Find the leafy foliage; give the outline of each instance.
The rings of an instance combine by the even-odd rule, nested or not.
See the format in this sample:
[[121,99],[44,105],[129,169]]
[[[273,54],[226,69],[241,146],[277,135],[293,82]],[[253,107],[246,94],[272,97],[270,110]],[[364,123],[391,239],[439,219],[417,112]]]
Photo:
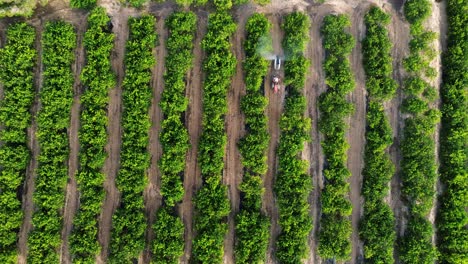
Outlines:
[[268,122],[265,112],[267,101],[262,92],[262,82],[268,70],[269,63],[258,52],[262,39],[269,35],[271,25],[266,17],[260,14],[255,14],[247,20],[246,29],[247,35],[244,44],[246,57],[243,65],[244,69],[247,94],[242,98],[241,108],[245,115],[245,123],[247,130],[246,136],[240,140],[239,147],[244,167],[243,181],[240,186],[242,197],[240,211],[236,217],[236,242],[235,251],[236,263],[258,263],[264,261],[269,239],[269,230],[270,224],[268,218],[260,212],[263,189],[262,177],[267,172],[266,153],[269,141]]
[[183,123],[183,116],[189,102],[185,96],[185,76],[192,63],[193,56],[192,52],[193,46],[193,41],[196,24],[196,16],[192,13],[186,13],[178,12],[171,15],[166,21],[166,25],[170,32],[166,45],[168,54],[165,62],[166,71],[164,75],[165,86],[160,104],[165,119],[161,125],[160,143],[162,144],[163,154],[159,163],[159,168],[161,172],[161,194],[163,195],[165,203],[169,206],[173,206],[182,200],[184,192],[181,176],[185,167],[185,159],[188,148],[188,133]]
[[350,68],[348,57],[355,44],[354,37],[345,31],[350,25],[350,19],[344,15],[327,15],[320,30],[323,37],[323,46],[326,52],[326,57],[324,63],[324,69],[326,76],[327,92],[322,94],[319,99],[319,108],[321,112],[321,118],[319,122],[319,129],[325,137],[321,144],[326,158],[326,167],[323,172],[325,179],[325,185],[322,195],[322,207],[323,215],[321,221],[321,229],[319,235],[319,242],[318,251],[320,256],[325,259],[347,260],[350,256],[351,250],[350,236],[352,232],[349,217],[352,211],[352,206],[347,197],[349,190],[349,185],[346,180],[351,175],[346,166],[348,144],[345,137],[346,127],[344,120],[353,110],[352,104],[346,101],[345,96],[354,89],[354,80]]
[[379,99],[383,100],[392,98],[395,93],[397,85],[395,81],[391,78],[392,70],[392,60],[390,52],[391,48],[391,44],[386,27],[390,21],[390,16],[377,7],[372,7],[365,16],[365,23],[367,32],[364,40],[363,41],[363,62],[366,75],[366,87],[373,100],[374,99]]
[[185,77],[192,64],[193,56],[192,52],[193,42],[196,26],[196,17],[194,13],[188,12],[175,12],[166,19],[166,26],[170,32],[166,43],[167,53],[165,64],[166,70],[164,77],[165,86],[160,103],[165,120],[161,123],[160,141],[162,146],[163,153],[159,162],[159,169],[161,173],[161,192],[164,202],[162,211],[158,213],[157,220],[154,225],[155,237],[153,244],[153,258],[156,263],[178,263],[178,258],[183,254],[184,242],[183,237],[184,227],[181,219],[170,212],[169,207],[173,207],[183,199],[184,192],[183,183],[181,179],[185,166],[186,153],[188,149],[188,133],[183,123],[184,113],[187,109],[188,101],[185,95]]
[[58,248],[61,242],[60,236],[63,218],[61,211],[64,205],[65,197],[64,193],[68,175],[67,165],[69,150],[69,145],[67,129],[70,123],[70,114],[73,97],[73,86],[74,80],[71,66],[75,59],[74,52],[76,45],[76,36],[73,25],[60,21],[47,23],[42,37],[43,54],[42,58],[43,68],[43,81],[40,96],[41,108],[38,114],[38,129],[37,134],[40,150],[38,162],[37,176],[35,180],[35,190],[33,198],[35,208],[32,219],[33,229],[28,238],[28,247],[29,251],[28,262],[35,263],[55,263],[59,262]]
[[122,123],[123,131],[120,157],[120,168],[115,182],[121,194],[120,206],[113,215],[112,224],[113,228],[110,246],[110,254],[109,259],[110,263],[128,263],[138,258],[145,245],[144,234],[146,227],[146,220],[143,212],[144,208],[143,191],[147,183],[146,174],[150,158],[147,149],[149,138],[148,132],[151,124],[148,114],[152,93],[150,86],[151,76],[151,70],[156,62],[152,53],[156,40],[156,34],[154,30],[155,22],[153,16],[148,15],[138,18],[129,18],[130,35],[126,45],[126,54],[125,59],[126,71],[123,83],[123,108]]
[[[440,115],[439,111],[430,107],[430,102],[422,92],[433,88],[424,80],[436,75],[427,73],[434,69],[428,66],[431,59],[433,50],[430,45],[436,35],[423,29],[422,22],[431,14],[431,3],[426,0],[413,0],[405,3],[405,17],[411,23],[410,28],[412,38],[409,43],[410,49],[410,54],[403,64],[410,75],[405,81],[404,86],[405,98],[402,105],[402,112],[406,112],[411,115],[406,119],[401,146],[402,161],[401,165],[402,193],[410,210],[407,228],[404,234],[400,239],[399,244],[400,260],[404,263],[433,263],[437,258],[436,250],[432,242],[433,228],[427,217],[432,207],[435,194],[435,182],[437,178],[437,166],[435,160],[435,145],[434,138],[435,126],[439,121]],[[430,99],[436,99],[433,95]]]
[[430,16],[431,12],[431,6],[429,1],[427,0],[410,0],[405,2],[404,9],[405,16],[408,21],[412,24],[419,24],[423,23],[425,19],[426,19]]
[[175,213],[170,211],[169,207],[165,206],[158,211],[155,224],[153,229],[154,229],[156,237],[152,247],[153,257],[154,263],[179,263],[179,258],[184,254],[184,242],[183,238],[184,234],[184,227],[183,223],[179,217],[175,216]]
[[370,100],[367,112],[367,127],[366,136],[367,142],[365,152],[365,166],[362,173],[364,178],[362,190],[362,194],[365,199],[364,210],[364,216],[361,221],[360,226],[360,236],[364,243],[364,253],[367,260],[374,263],[393,263],[393,249],[396,237],[394,225],[395,221],[392,211],[388,204],[382,200],[388,193],[388,184],[394,172],[394,167],[385,151],[392,142],[391,128],[383,108],[382,103]]
[[392,60],[390,52],[391,46],[386,27],[390,21],[390,16],[377,7],[371,7],[365,16],[366,36],[363,41],[363,62],[366,75],[366,88],[369,94],[367,113],[367,122],[365,156],[365,164],[362,172],[363,176],[363,184],[361,192],[365,200],[364,207],[364,215],[360,223],[359,231],[360,237],[364,244],[364,256],[367,261],[373,263],[394,263],[393,250],[396,238],[395,227],[395,219],[392,211],[388,204],[383,200],[388,193],[388,185],[395,170],[394,166],[386,153],[386,149],[392,144],[392,130],[383,108],[383,101],[390,99],[394,96],[396,89],[396,82],[391,78],[392,70]]
[[436,70],[429,65],[431,60],[435,57],[435,51],[428,45],[436,39],[437,35],[433,32],[428,31],[424,29],[423,22],[431,15],[431,3],[427,0],[411,0],[405,2],[404,9],[406,18],[410,23],[410,31],[412,38],[409,44],[411,54],[403,61],[404,68],[410,73],[424,75],[430,78],[434,78],[436,75]]
[[112,71],[110,58],[114,40],[114,35],[109,31],[107,26],[110,20],[103,8],[95,8],[88,17],[88,28],[84,37],[84,44],[86,51],[86,65],[83,69],[80,77],[85,90],[81,97],[82,109],[80,120],[81,128],[79,133],[80,151],[79,157],[80,167],[76,175],[80,200],[80,206],[73,221],[74,227],[70,239],[70,250],[73,261],[81,263],[95,263],[95,256],[100,252],[100,246],[97,239],[98,231],[98,220],[105,193],[103,187],[105,177],[102,170],[107,155],[105,149],[107,141],[107,133],[106,129],[108,122],[107,116],[108,96],[108,90],[115,86],[115,76]]
[[0,18],[7,17],[21,16],[25,17],[29,17],[33,15],[34,10],[39,2],[43,4],[44,6],[47,2],[47,0],[35,1],[37,0],[0,0]]
[[285,82],[288,92],[285,102],[284,112],[280,120],[280,138],[277,152],[279,160],[278,169],[274,189],[277,196],[279,211],[279,223],[281,231],[276,243],[277,247],[276,256],[281,263],[302,263],[303,259],[307,257],[308,251],[307,237],[312,228],[312,222],[309,211],[308,197],[312,186],[311,177],[307,173],[308,163],[300,158],[300,154],[306,141],[309,141],[310,119],[304,116],[306,109],[306,100],[302,93],[309,62],[303,55],[306,44],[309,38],[308,33],[310,22],[309,17],[304,13],[294,12],[284,17],[282,27],[285,32],[283,43],[285,54],[289,54],[289,60],[285,62]]
[[30,157],[30,152],[27,146],[26,130],[31,120],[30,108],[33,102],[35,93],[33,83],[33,69],[37,55],[34,48],[35,32],[34,28],[24,23],[16,23],[7,28],[7,42],[5,47],[0,50],[0,81],[3,86],[3,98],[0,104],[0,123],[2,127],[0,134],[0,139],[2,143],[0,147],[0,206],[1,210],[0,215],[0,257],[0,263],[16,263],[17,252],[16,247],[19,229],[24,215],[21,209],[21,202],[18,198],[17,193],[23,182]]
[[97,2],[97,0],[70,0],[70,6],[73,8],[90,9],[94,8],[96,6]]
[[227,111],[227,103],[226,94],[235,70],[236,59],[230,50],[231,46],[229,39],[236,29],[236,25],[230,15],[224,12],[219,12],[210,15],[208,21],[208,31],[201,45],[206,53],[203,68],[205,72],[203,95],[202,133],[199,145],[199,163],[204,184],[194,197],[195,215],[195,229],[197,233],[193,243],[193,252],[194,263],[221,263],[223,255],[223,242],[228,229],[225,220],[230,211],[230,205],[227,195],[227,187],[221,181],[224,164],[223,160],[226,141],[226,136],[224,128],[224,116]]
[[400,255],[400,261],[403,263],[416,263],[413,261],[417,260],[417,263],[434,263],[434,261],[437,257],[437,255],[433,245],[431,241],[432,240],[433,230],[431,223],[425,218],[418,214],[410,216],[405,233],[405,235],[400,243],[400,247],[404,253]]
[[440,252],[440,263],[468,263],[468,213],[466,209],[468,205],[468,149],[467,145],[468,139],[468,96],[467,92],[468,82],[468,43],[465,38],[468,34],[468,7],[465,1],[447,0],[448,27],[449,31],[447,49],[444,55],[443,67],[443,84],[441,89],[442,107],[442,128],[440,140],[441,181],[446,187],[440,199],[437,221],[438,235],[438,248]]

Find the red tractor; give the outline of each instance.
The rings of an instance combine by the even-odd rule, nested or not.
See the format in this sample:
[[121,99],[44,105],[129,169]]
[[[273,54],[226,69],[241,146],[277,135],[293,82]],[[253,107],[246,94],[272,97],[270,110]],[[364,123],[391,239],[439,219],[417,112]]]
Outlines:
[[272,79],[272,85],[271,85],[274,91],[274,93],[277,93],[280,89],[280,78],[278,76],[274,75]]
[[281,60],[279,56],[276,56],[275,60],[274,61],[274,73],[272,77],[272,82],[271,86],[274,91],[274,93],[277,93],[280,89],[280,78],[278,72],[280,70],[281,64]]

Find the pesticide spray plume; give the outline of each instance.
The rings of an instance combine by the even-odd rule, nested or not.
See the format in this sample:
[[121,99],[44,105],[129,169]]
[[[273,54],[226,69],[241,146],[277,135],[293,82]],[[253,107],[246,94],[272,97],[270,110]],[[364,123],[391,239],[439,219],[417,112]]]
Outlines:
[[264,58],[268,60],[274,60],[276,56],[275,55],[273,49],[272,43],[272,39],[270,35],[266,35],[261,37],[260,36],[259,43],[257,50],[257,53]]

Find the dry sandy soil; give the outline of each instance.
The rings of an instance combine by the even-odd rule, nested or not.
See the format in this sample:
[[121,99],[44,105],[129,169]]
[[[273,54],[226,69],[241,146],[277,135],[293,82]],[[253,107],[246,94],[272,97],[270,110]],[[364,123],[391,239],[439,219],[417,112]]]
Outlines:
[[185,195],[179,211],[182,219],[185,225],[185,250],[181,262],[185,263],[189,263],[192,245],[192,240],[194,236],[193,227],[193,217],[194,207],[192,199],[197,190],[201,187],[202,181],[200,168],[197,162],[197,155],[199,138],[201,133],[202,107],[202,81],[203,79],[202,64],[204,53],[201,47],[201,41],[207,29],[207,13],[198,13],[198,23],[194,49],[194,65],[188,75],[186,95],[189,99],[189,105],[185,117],[190,138],[190,143],[191,147],[187,154],[186,161],[186,167],[184,175],[184,181]]
[[[333,13],[347,14],[353,23],[349,31],[358,42],[350,57],[357,88],[347,97],[355,106],[355,112],[347,121],[349,125],[347,138],[350,145],[347,164],[351,172],[349,198],[353,205],[351,220],[353,226],[351,263],[362,263],[362,243],[359,239],[357,229],[362,210],[363,201],[360,195],[362,176],[365,125],[366,93],[360,41],[365,35],[363,16],[372,3],[381,7],[391,14],[392,21],[388,28],[393,46],[392,53],[395,79],[401,85],[405,75],[401,61],[408,53],[409,28],[402,15],[402,0],[330,0],[321,5],[308,0],[272,0],[271,4],[261,7],[250,4],[235,8],[232,12],[239,27],[232,38],[232,51],[239,60],[227,97],[229,106],[226,118],[226,130],[228,137],[223,175],[223,183],[227,185],[232,211],[228,218],[229,232],[225,240],[224,263],[234,263],[233,249],[234,243],[234,217],[240,206],[238,186],[242,180],[243,169],[237,145],[238,141],[244,134],[244,118],[238,103],[245,92],[241,61],[244,57],[242,46],[245,22],[253,12],[265,13],[272,24],[273,49],[277,53],[282,54],[281,43],[284,34],[280,27],[283,15],[294,10],[305,11],[311,17],[310,40],[305,55],[311,62],[304,91],[308,104],[306,115],[312,119],[311,142],[306,144],[301,157],[310,163],[309,171],[314,185],[309,197],[310,214],[314,221],[314,227],[309,237],[310,253],[305,263],[323,263],[317,254],[317,235],[320,228],[320,217],[321,213],[320,194],[323,188],[323,178],[322,174],[324,159],[320,144],[322,137],[318,130],[319,113],[316,100],[326,89],[321,65],[325,55],[321,45],[320,27],[324,16]],[[162,115],[158,105],[163,89],[164,57],[166,53],[164,45],[168,33],[162,20],[177,8],[171,3],[158,4],[150,3],[141,10],[122,7],[118,0],[102,0],[98,3],[107,9],[112,19],[113,30],[116,35],[115,46],[112,55],[112,67],[117,75],[117,86],[109,92],[110,101],[108,111],[109,124],[108,131],[109,139],[106,148],[108,155],[103,171],[107,177],[104,186],[106,196],[99,219],[99,241],[102,246],[102,253],[96,258],[97,263],[106,263],[110,238],[112,214],[119,204],[119,192],[114,184],[118,172],[121,139],[122,83],[125,70],[123,63],[125,51],[125,42],[128,37],[128,18],[146,13],[154,14],[157,20],[156,28],[159,38],[158,46],[153,50],[158,63],[154,66],[152,83],[153,97],[149,113],[152,124],[148,149],[151,154],[151,165],[148,171],[148,185],[144,192],[147,221],[146,239],[148,243],[154,238],[151,228],[155,214],[160,205],[158,159],[162,155],[158,137]],[[178,207],[178,211],[185,225],[185,252],[180,263],[189,263],[193,236],[193,197],[202,184],[199,165],[197,161],[198,143],[201,131],[203,74],[202,63],[205,55],[200,44],[207,27],[208,12],[201,9],[193,9],[199,18],[195,42],[193,67],[187,74],[186,95],[189,99],[189,106],[185,116],[191,147],[187,154],[184,178],[185,195],[183,201]],[[269,101],[267,110],[269,130],[271,138],[268,151],[268,171],[264,179],[265,192],[262,209],[271,219],[271,235],[266,263],[277,263],[274,256],[275,240],[280,231],[278,224],[278,210],[273,189],[277,167],[276,149],[280,137],[279,120],[283,109],[284,93],[273,94],[269,82],[270,72],[265,81],[265,95]],[[79,146],[78,139],[81,85],[76,77],[69,133],[70,138],[69,179],[66,189],[66,203],[63,211],[64,223],[62,234],[63,243],[60,249],[61,263],[70,263],[67,240],[72,228],[73,217],[79,205],[79,196],[74,176],[79,166],[78,156]],[[35,26],[38,33],[36,48],[41,53],[40,35],[45,23],[50,20],[63,19],[75,25],[79,36],[75,62],[73,69],[75,76],[79,76],[85,61],[82,37],[86,27],[86,12],[68,9],[68,3],[54,0],[45,7],[41,7],[28,22]],[[395,141],[388,151],[396,167],[397,173],[390,184],[391,190],[386,200],[391,205],[397,219],[397,229],[400,234],[404,231],[407,209],[400,197],[399,165],[401,158],[398,146],[405,118],[399,112],[402,96],[400,89],[397,97],[384,105],[393,129]],[[37,125],[34,117],[28,130],[29,146],[32,151],[32,158],[27,171],[22,200],[25,220],[19,234],[19,263],[26,263],[27,249],[27,235],[31,228],[31,217],[34,209],[32,198],[39,147],[35,136]],[[426,26],[439,34],[439,40],[433,47],[439,52],[443,49],[446,30],[444,3],[433,3],[433,15]],[[42,67],[39,55],[35,72],[35,88],[40,92]],[[5,26],[18,19],[2,19],[0,23],[0,36],[4,36]],[[150,253],[148,247],[140,256],[139,263],[150,263]],[[37,97],[31,111],[35,115],[40,108],[40,103]],[[433,66],[440,71],[440,55],[433,61]],[[432,83],[437,89],[440,85],[440,74]],[[439,107],[439,101],[432,106]]]

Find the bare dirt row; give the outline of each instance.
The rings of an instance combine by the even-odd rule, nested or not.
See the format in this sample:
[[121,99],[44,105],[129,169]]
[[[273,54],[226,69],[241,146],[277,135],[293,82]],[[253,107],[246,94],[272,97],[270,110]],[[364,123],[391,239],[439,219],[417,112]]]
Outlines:
[[[233,13],[239,27],[232,39],[232,50],[239,62],[228,93],[228,112],[226,116],[226,131],[228,138],[226,150],[223,183],[227,185],[232,211],[228,218],[229,232],[225,240],[225,254],[224,263],[234,263],[234,218],[239,209],[240,197],[238,187],[242,179],[243,170],[237,145],[238,141],[245,133],[243,117],[240,107],[240,100],[245,91],[241,61],[244,57],[242,48],[245,22],[253,12],[266,13],[272,24],[273,47],[275,52],[281,54],[281,41],[284,33],[281,29],[282,15],[293,10],[302,10],[311,16],[310,40],[305,55],[311,62],[304,92],[308,103],[306,115],[312,119],[311,142],[306,144],[302,157],[310,163],[309,172],[312,178],[313,188],[309,198],[311,216],[314,220],[314,227],[309,237],[310,255],[305,263],[322,263],[317,254],[317,236],[320,225],[320,196],[323,185],[322,173],[324,160],[320,144],[322,137],[318,129],[319,114],[317,103],[319,95],[326,90],[322,62],[325,55],[321,45],[320,27],[324,16],[333,13],[348,14],[352,22],[351,32],[358,42],[350,58],[356,82],[356,88],[347,98],[355,105],[355,112],[349,119],[348,141],[350,145],[347,165],[351,172],[349,198],[353,205],[352,223],[353,227],[352,242],[353,246],[351,263],[360,263],[362,256],[362,246],[357,232],[363,203],[360,193],[362,181],[363,154],[365,139],[366,92],[360,41],[365,35],[363,16],[371,4],[376,4],[392,15],[392,21],[389,27],[390,37],[394,45],[392,51],[395,79],[401,85],[405,74],[402,68],[402,60],[408,53],[409,30],[401,9],[402,2],[397,0],[388,2],[381,0],[360,1],[354,0],[331,0],[319,5],[308,1],[286,1],[272,0],[272,4],[262,7],[248,5],[235,9]],[[151,4],[140,10],[122,7],[115,0],[104,0],[100,3],[107,9],[112,18],[113,30],[116,34],[114,50],[112,56],[112,66],[117,76],[117,86],[109,91],[107,159],[103,171],[106,176],[104,187],[106,195],[99,221],[99,241],[102,246],[102,252],[97,258],[97,263],[106,263],[110,239],[112,215],[119,203],[119,193],[114,183],[119,167],[119,157],[122,131],[120,123],[122,108],[122,83],[125,71],[124,61],[125,43],[128,37],[128,18],[148,12],[157,16],[158,45],[154,52],[157,62],[153,72],[152,84],[153,96],[150,114],[152,125],[148,150],[151,154],[151,165],[148,171],[148,185],[144,192],[147,221],[146,239],[149,244],[154,238],[151,228],[156,211],[160,205],[158,160],[161,154],[161,147],[158,139],[162,115],[158,105],[164,87],[163,82],[166,31],[163,20],[175,9],[174,4]],[[63,244],[60,250],[62,263],[71,263],[66,241],[72,229],[72,220],[79,203],[74,175],[79,167],[78,155],[79,147],[78,137],[80,104],[79,97],[82,91],[78,76],[85,62],[84,51],[81,42],[86,26],[86,12],[69,10],[66,4],[55,0],[44,8],[40,8],[35,16],[29,20],[36,28],[38,35],[36,46],[39,56],[35,74],[35,84],[38,92],[42,82],[40,56],[41,49],[40,38],[44,25],[48,20],[61,19],[72,22],[77,28],[79,43],[74,71],[77,80],[74,87],[75,94],[69,131],[70,138],[69,179],[66,189],[66,205],[64,209],[64,227],[62,233]],[[192,199],[201,184],[200,169],[197,162],[198,143],[201,132],[203,71],[202,64],[204,57],[201,42],[206,32],[208,12],[197,8],[198,26],[195,42],[193,68],[188,72],[186,95],[190,100],[185,119],[190,138],[191,147],[187,154],[184,178],[185,197],[177,209],[185,225],[185,253],[181,260],[182,264],[190,262],[191,242],[194,236],[193,223],[194,209]],[[269,119],[270,143],[268,153],[268,171],[264,179],[265,192],[262,209],[271,219],[271,235],[266,263],[277,263],[274,256],[276,238],[280,231],[278,224],[278,210],[273,189],[277,167],[276,148],[280,137],[279,122],[283,107],[284,93],[273,94],[268,75],[265,80],[264,90],[269,103],[266,113]],[[406,209],[400,197],[399,163],[401,159],[398,147],[404,120],[399,111],[402,95],[400,89],[396,98],[385,105],[393,129],[395,141],[389,152],[397,168],[387,200],[393,209],[397,220],[397,229],[400,234],[404,231]],[[27,236],[31,228],[31,220],[33,209],[32,196],[39,149],[35,135],[37,126],[34,118],[28,133],[32,157],[23,189],[23,209],[25,213],[25,220],[19,234],[19,263],[26,263],[27,249]],[[443,4],[434,4],[435,11],[428,27],[440,34],[439,42],[435,47],[437,51],[442,50],[446,31]],[[150,263],[150,253],[148,247],[140,256],[139,263]],[[31,112],[35,115],[41,106],[37,97]],[[5,25],[14,20],[0,21],[0,31],[4,31]],[[434,65],[440,70],[440,56]],[[440,76],[433,84],[438,88],[440,84]]]
[[181,260],[182,263],[189,263],[191,254],[192,242],[194,236],[193,227],[193,217],[194,207],[192,199],[197,190],[201,187],[202,181],[200,168],[197,161],[197,155],[199,138],[201,134],[202,120],[202,83],[203,79],[202,64],[204,53],[201,46],[201,42],[207,30],[207,13],[197,13],[198,19],[197,33],[195,37],[194,54],[194,65],[188,75],[186,90],[186,95],[189,99],[189,105],[185,117],[186,123],[190,137],[190,143],[191,147],[187,154],[186,163],[186,167],[184,175],[184,185],[185,193],[183,201],[179,209],[179,211],[185,226],[185,245],[184,254]]
[[75,62],[73,66],[73,70],[75,81],[73,88],[74,97],[71,112],[69,132],[69,139],[70,151],[68,165],[69,178],[67,182],[65,202],[64,210],[63,214],[64,218],[64,224],[61,235],[62,241],[60,256],[61,263],[71,263],[68,245],[68,238],[71,232],[73,223],[73,218],[79,204],[79,195],[77,189],[77,183],[75,176],[78,171],[79,161],[78,157],[79,147],[78,131],[80,127],[80,109],[81,105],[80,101],[80,97],[83,91],[81,84],[80,77],[81,71],[85,61],[85,54],[83,40],[86,27],[86,18],[85,16],[80,19],[77,29],[77,49],[75,53]]

